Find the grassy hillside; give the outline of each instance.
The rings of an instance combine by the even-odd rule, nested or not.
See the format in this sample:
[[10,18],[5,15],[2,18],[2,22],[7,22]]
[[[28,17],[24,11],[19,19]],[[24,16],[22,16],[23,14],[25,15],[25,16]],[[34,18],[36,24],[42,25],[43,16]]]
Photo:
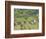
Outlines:
[[38,19],[39,13],[40,12],[36,9],[14,9],[14,29],[17,30],[29,30],[34,29],[38,29],[39,23],[39,19],[38,21],[39,17]]

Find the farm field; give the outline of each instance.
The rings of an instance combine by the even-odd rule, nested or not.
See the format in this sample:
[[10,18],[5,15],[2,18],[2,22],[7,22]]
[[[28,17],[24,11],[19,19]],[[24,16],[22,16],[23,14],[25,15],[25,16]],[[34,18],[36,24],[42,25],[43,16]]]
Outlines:
[[14,9],[14,29],[17,30],[25,30],[38,29],[39,27],[39,10],[37,9]]

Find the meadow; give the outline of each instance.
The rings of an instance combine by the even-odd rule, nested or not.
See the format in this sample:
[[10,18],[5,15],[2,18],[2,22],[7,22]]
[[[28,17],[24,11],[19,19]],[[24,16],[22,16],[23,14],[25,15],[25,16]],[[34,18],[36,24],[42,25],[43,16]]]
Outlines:
[[25,30],[38,29],[39,27],[39,10],[37,9],[14,9],[14,29],[17,30]]

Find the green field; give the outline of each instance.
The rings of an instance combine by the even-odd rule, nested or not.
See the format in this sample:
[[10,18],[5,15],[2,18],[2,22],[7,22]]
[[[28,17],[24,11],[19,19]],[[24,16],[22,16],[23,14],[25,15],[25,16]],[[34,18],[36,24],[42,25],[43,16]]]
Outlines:
[[38,21],[39,17],[38,18],[39,14],[39,10],[37,9],[14,9],[14,29],[17,30],[25,30],[38,29],[39,27],[39,19]]

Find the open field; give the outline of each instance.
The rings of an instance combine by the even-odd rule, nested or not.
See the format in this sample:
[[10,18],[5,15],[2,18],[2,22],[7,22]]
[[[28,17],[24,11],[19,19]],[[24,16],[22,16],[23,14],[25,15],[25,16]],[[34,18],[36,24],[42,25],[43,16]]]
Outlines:
[[39,19],[38,21],[39,17],[38,18],[39,14],[39,11],[36,9],[14,9],[14,29],[17,30],[25,30],[38,29],[39,27]]

